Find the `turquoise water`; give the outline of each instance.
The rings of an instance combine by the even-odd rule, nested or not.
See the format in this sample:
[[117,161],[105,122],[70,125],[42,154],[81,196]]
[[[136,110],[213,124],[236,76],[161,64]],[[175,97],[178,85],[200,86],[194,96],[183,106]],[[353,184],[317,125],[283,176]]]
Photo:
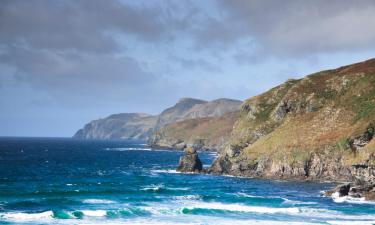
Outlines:
[[[216,224],[346,224],[375,224],[375,205],[364,202],[341,199],[334,201],[330,198],[321,197],[321,191],[331,188],[332,184],[304,182],[289,182],[207,175],[181,174],[175,171],[181,152],[149,149],[145,144],[137,142],[115,141],[81,141],[69,139],[35,138],[0,138],[0,224]],[[207,167],[214,159],[216,154],[200,153],[200,158]]]

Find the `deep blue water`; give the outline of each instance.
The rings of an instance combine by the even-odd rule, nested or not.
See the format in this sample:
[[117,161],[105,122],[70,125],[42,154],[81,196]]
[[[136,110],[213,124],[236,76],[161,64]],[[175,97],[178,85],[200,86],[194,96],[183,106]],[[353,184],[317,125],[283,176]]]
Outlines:
[[[124,141],[82,141],[70,139],[38,138],[0,138],[0,224],[173,224],[251,224],[255,223],[260,224],[375,224],[375,205],[364,202],[354,202],[347,199],[338,199],[334,201],[330,198],[321,197],[321,191],[331,188],[333,184],[302,182],[289,182],[207,175],[181,174],[175,171],[181,152],[177,151],[151,150],[143,143]],[[200,157],[207,167],[214,159],[215,154],[201,152]]]

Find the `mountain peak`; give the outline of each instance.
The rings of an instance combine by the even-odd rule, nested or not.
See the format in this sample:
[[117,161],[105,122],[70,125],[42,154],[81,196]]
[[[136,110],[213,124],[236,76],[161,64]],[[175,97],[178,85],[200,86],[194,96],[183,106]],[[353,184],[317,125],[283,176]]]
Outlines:
[[198,104],[202,103],[206,103],[207,101],[199,99],[184,97],[185,98],[180,98],[178,102],[177,103],[177,104],[181,103],[179,104],[192,103]]

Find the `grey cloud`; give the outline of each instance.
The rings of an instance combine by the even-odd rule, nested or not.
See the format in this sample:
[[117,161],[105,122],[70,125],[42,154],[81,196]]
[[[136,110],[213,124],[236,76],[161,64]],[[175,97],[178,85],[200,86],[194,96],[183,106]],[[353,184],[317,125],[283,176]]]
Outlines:
[[256,52],[256,54],[268,54],[296,56],[296,55],[320,53],[336,51],[353,51],[366,49],[375,47],[375,1],[368,0],[362,1],[337,0],[329,1],[320,0],[316,1],[300,1],[292,0],[284,1],[258,0],[248,1],[236,0],[232,1],[222,0],[217,0],[217,8],[221,13],[219,18],[211,17],[207,24],[196,31],[196,41],[201,42],[199,46],[227,47],[231,47],[240,41],[247,40],[254,40],[262,46]]
[[59,0],[55,1],[43,0],[23,1],[19,0],[5,1],[1,1],[0,14],[0,44],[7,45],[24,45],[37,48],[57,50],[74,50],[101,53],[109,52],[118,50],[119,46],[113,37],[113,33],[120,32],[126,35],[132,35],[144,41],[160,40],[163,35],[167,34],[166,29],[160,18],[161,16],[156,8],[138,7],[127,5],[115,0],[102,1],[98,0],[83,0],[77,1],[69,0],[63,1]]
[[103,99],[112,97],[123,98],[130,94],[138,93],[135,87],[147,87],[156,82],[155,76],[142,70],[138,63],[129,57],[118,57],[106,55],[77,54],[73,53],[59,53],[43,50],[31,50],[19,48],[14,48],[9,50],[12,54],[5,54],[0,56],[0,61],[4,63],[13,65],[17,69],[14,75],[15,79],[21,82],[26,83],[38,90],[42,90],[60,99],[77,100],[102,96]]

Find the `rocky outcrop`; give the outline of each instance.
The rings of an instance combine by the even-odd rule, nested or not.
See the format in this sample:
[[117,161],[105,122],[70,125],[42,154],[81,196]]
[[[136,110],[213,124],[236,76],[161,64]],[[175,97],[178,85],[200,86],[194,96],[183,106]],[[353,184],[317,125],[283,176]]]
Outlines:
[[229,140],[224,149],[208,171],[213,173],[243,176],[285,179],[298,179],[340,181],[352,182],[357,185],[355,190],[372,190],[371,185],[361,189],[357,183],[361,179],[367,186],[374,177],[375,153],[374,129],[375,115],[375,58],[364,62],[313,74],[299,80],[290,80],[258,96],[248,99],[243,103]]
[[324,193],[325,196],[338,200],[341,198],[344,200],[346,200],[342,198],[348,198],[354,200],[356,200],[375,201],[375,184],[371,183],[362,184],[349,183],[345,184],[339,185],[338,186],[331,190]]
[[73,137],[80,139],[128,139],[147,140],[152,133],[156,124],[157,118],[158,117],[142,113],[122,113],[120,114],[115,114],[105,118],[92,121],[87,124],[81,129],[77,131]]
[[198,155],[198,154],[194,148],[190,147],[189,147],[185,149],[185,155],[184,155],[180,157],[179,165],[177,169],[177,171],[184,172],[201,172],[203,168],[202,163],[199,158]]
[[373,138],[375,133],[375,126],[374,124],[370,124],[367,128],[366,131],[359,135],[355,137],[350,138],[348,141],[348,143],[350,147],[353,151],[358,151],[362,148],[366,146]]

